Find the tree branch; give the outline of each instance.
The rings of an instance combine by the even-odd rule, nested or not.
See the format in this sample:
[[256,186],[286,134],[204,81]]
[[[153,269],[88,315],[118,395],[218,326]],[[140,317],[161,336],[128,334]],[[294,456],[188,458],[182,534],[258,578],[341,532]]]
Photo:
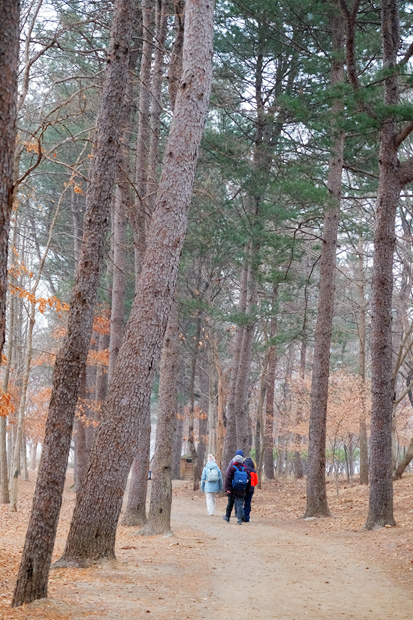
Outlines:
[[408,122],[395,138],[395,143],[398,148],[402,143],[409,135],[413,130],[413,122]]
[[399,169],[399,176],[401,183],[403,187],[412,181],[413,181],[413,156],[406,160],[401,163]]
[[405,55],[402,59],[398,64],[397,66],[400,67],[407,63],[413,54],[413,42],[412,42],[407,50]]

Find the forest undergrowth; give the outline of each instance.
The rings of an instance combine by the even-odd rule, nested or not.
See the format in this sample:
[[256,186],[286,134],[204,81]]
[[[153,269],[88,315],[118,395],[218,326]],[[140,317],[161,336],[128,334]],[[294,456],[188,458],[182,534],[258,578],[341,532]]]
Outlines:
[[[106,586],[116,584],[115,595],[118,600],[119,617],[150,617],[163,620],[169,617],[196,618],[209,616],[199,615],[199,609],[208,609],[203,590],[202,568],[208,545],[208,534],[192,529],[182,519],[175,522],[175,537],[137,537],[135,528],[119,527],[116,547],[117,561],[84,569],[66,569],[52,570],[49,582],[49,600],[37,601],[27,606],[11,610],[10,605],[28,521],[34,484],[32,480],[28,482],[22,481],[18,513],[11,513],[6,505],[0,505],[0,619],[5,620],[54,620],[108,617],[105,598]],[[413,582],[413,473],[409,473],[394,485],[396,527],[367,532],[362,530],[368,507],[368,487],[360,486],[355,479],[351,484],[342,480],[338,484],[333,480],[327,482],[328,498],[332,518],[301,520],[305,505],[305,480],[283,479],[263,483],[262,489],[256,490],[252,516],[254,521],[289,530],[306,530],[313,536],[326,537],[349,546],[371,562],[371,566],[379,566],[397,583],[409,587]],[[53,560],[57,560],[63,550],[75,501],[71,473],[68,474]],[[203,494],[192,490],[192,481],[174,482],[174,496],[182,507],[196,502],[201,509],[205,501]],[[217,519],[225,504],[225,497],[218,499]],[[129,615],[128,609],[139,609],[139,615]],[[209,519],[205,513],[206,527]]]

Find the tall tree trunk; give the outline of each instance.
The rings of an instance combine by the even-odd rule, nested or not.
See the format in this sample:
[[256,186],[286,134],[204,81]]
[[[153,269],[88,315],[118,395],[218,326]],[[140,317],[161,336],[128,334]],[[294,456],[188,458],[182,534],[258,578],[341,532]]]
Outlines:
[[259,478],[258,483],[258,488],[261,488],[262,482],[262,475],[264,459],[264,450],[265,440],[264,436],[265,428],[265,418],[264,407],[266,396],[266,384],[268,361],[268,350],[267,350],[264,357],[260,381],[259,398],[257,413],[255,447],[255,455],[256,467]]
[[148,163],[146,188],[148,211],[152,214],[155,204],[158,181],[159,146],[161,123],[161,114],[162,82],[164,67],[165,43],[167,31],[169,0],[156,0],[155,4],[156,8],[155,17],[156,28],[155,35],[155,50],[152,77],[150,127],[149,159]]
[[[395,243],[395,224],[396,212],[402,186],[400,182],[396,124],[393,113],[389,110],[381,127],[379,161],[379,184],[376,211],[374,242],[372,293],[371,355],[372,361],[372,398],[370,483],[369,512],[365,528],[370,529],[395,524],[393,513],[392,451],[392,422],[393,404],[392,375],[392,338],[391,327],[392,319],[393,259]],[[396,105],[399,100],[399,89],[397,68],[397,54],[399,46],[399,20],[397,0],[381,0],[381,18],[383,53],[383,68],[391,74],[384,80],[384,104],[390,107]]]
[[[136,277],[140,274],[146,244],[147,230],[149,226],[149,219],[155,204],[157,181],[157,168],[159,157],[160,116],[161,112],[160,104],[164,55],[164,48],[167,26],[167,9],[165,0],[152,1],[143,3],[143,26],[145,33],[142,52],[141,75],[141,86],[139,110],[139,124],[136,169],[136,182],[139,194],[135,210],[138,216],[133,216],[135,245]],[[129,490],[127,508],[122,523],[126,525],[140,526],[146,522],[147,474],[150,464],[150,437],[151,433],[150,414],[150,405],[148,405],[147,422],[140,430],[137,453],[132,468],[132,476]],[[156,39],[154,64],[151,78],[151,72],[154,20],[156,27],[155,39]],[[156,4],[155,20],[152,19]]]
[[30,307],[24,364],[22,376],[22,383],[16,430],[11,472],[10,497],[10,512],[17,512],[18,477],[21,467],[21,462],[20,455],[24,433],[24,424],[26,405],[27,393],[29,378],[32,355],[32,338],[35,321],[35,303],[31,302]]
[[98,121],[90,184],[87,193],[82,249],[76,274],[68,321],[68,329],[63,346],[56,359],[53,377],[53,388],[32,509],[12,605],[17,606],[47,596],[47,583],[61,502],[81,374],[86,362],[91,335],[95,303],[108,224],[111,194],[114,179],[116,156],[121,135],[120,126],[121,112],[129,60],[133,4],[131,0],[116,0],[107,65],[107,77],[104,85]]
[[209,380],[207,356],[205,348],[203,348],[199,358],[198,377],[199,375],[200,398],[200,412],[198,429],[199,427],[196,465],[194,468],[194,490],[199,489],[203,469],[205,462],[206,448],[208,444],[208,420],[209,398]]
[[74,190],[74,186],[71,186],[70,199],[70,204],[72,215],[73,226],[74,256],[75,265],[77,265],[79,259],[80,251],[81,240],[80,229],[81,228],[79,219],[80,219],[78,199],[78,194],[76,194]]
[[368,453],[367,430],[367,411],[365,393],[366,367],[366,307],[364,287],[364,261],[363,242],[361,238],[359,244],[357,279],[358,301],[359,306],[358,319],[359,351],[359,374],[362,380],[363,386],[361,409],[359,423],[360,464],[360,484],[368,484]]
[[[7,421],[5,417],[0,417],[0,452],[1,484],[1,503],[6,504],[10,503],[8,466],[7,457]],[[4,371],[2,387],[3,392],[7,393],[9,388],[10,370],[11,372],[16,316],[16,296],[12,295],[9,302],[10,307],[9,316],[9,333],[7,349],[7,361]],[[13,247],[15,247],[17,242],[17,222],[15,222],[13,233]],[[12,281],[15,279],[11,276]]]
[[195,347],[192,353],[191,362],[191,368],[188,388],[189,398],[189,417],[188,442],[191,455],[194,478],[193,479],[194,490],[198,490],[199,486],[196,481],[195,474],[197,462],[197,451],[195,441],[195,385],[197,365],[199,350],[199,345],[201,330],[201,317],[198,315],[196,323],[196,330],[194,338]]
[[185,366],[182,364],[180,368],[180,374],[178,380],[178,384],[180,388],[178,391],[180,403],[178,404],[177,417],[176,430],[174,442],[173,453],[172,475],[172,479],[180,479],[181,475],[180,470],[182,450],[183,443],[184,425],[185,419],[183,401],[183,395],[185,392]]
[[[332,106],[332,144],[327,185],[331,198],[331,203],[327,209],[324,219],[323,242],[321,253],[319,295],[314,349],[310,411],[309,443],[307,477],[307,502],[305,517],[330,515],[327,500],[325,481],[326,416],[327,408],[330,350],[334,304],[335,275],[337,238],[340,210],[341,182],[343,161],[344,138],[336,123],[342,107],[341,101],[335,100]],[[343,58],[344,28],[342,15],[338,12],[330,19],[332,38],[332,53],[331,86],[335,87],[343,82]]]
[[208,373],[208,453],[215,455],[217,452],[217,438],[218,422],[217,399],[217,387],[215,374],[214,355],[210,345],[207,352],[208,364],[207,363]]
[[[127,225],[126,212],[128,208],[129,198],[129,189],[124,179],[119,179],[115,192],[115,198],[113,202],[112,217],[112,246],[113,270],[111,304],[110,330],[109,353],[108,382],[110,381],[119,351],[124,329],[125,302],[126,282],[126,231]],[[124,130],[123,135],[123,142],[120,149],[121,153],[121,164],[124,170],[127,162],[128,150],[125,142],[129,137],[128,133]]]
[[[236,422],[237,408],[237,385],[240,359],[241,355],[244,330],[244,326],[237,325],[234,338],[228,396],[226,415],[226,428],[223,453],[222,466],[226,469],[230,461],[234,456],[237,449]],[[248,282],[248,274],[249,270],[247,261],[245,259],[244,264],[242,269],[238,307],[239,314],[245,314],[247,306]]]
[[[110,382],[118,355],[124,331],[125,317],[126,269],[127,245],[127,214],[131,214],[130,175],[130,168],[129,164],[132,122],[134,108],[133,95],[133,79],[131,75],[135,70],[141,50],[137,39],[142,37],[142,24],[135,18],[132,31],[133,43],[133,48],[130,53],[128,82],[126,88],[122,116],[122,127],[123,133],[117,159],[116,182],[116,188],[112,205],[112,280],[111,305],[109,355],[108,382]],[[135,10],[138,4],[135,0]]]
[[131,472],[131,479],[129,488],[128,499],[125,513],[122,520],[122,525],[129,526],[143,526],[146,522],[146,507],[148,480],[148,476],[150,460],[150,445],[151,429],[150,402],[141,425],[138,431],[138,436],[135,454]]
[[[304,476],[304,469],[300,451],[299,449],[301,442],[302,438],[300,434],[295,434],[294,438],[297,448],[294,454],[294,467],[295,475],[297,479],[302,479]],[[307,346],[307,337],[304,329],[304,331],[302,338],[300,353],[300,375],[301,379],[305,380],[306,370]],[[302,422],[302,410],[301,405],[299,405],[296,418],[296,423],[299,424]]]
[[277,332],[277,326],[276,305],[278,294],[278,286],[276,285],[273,290],[272,299],[272,314],[270,322],[270,339],[266,378],[266,398],[265,421],[264,444],[264,470],[266,479],[274,479],[274,406],[275,384],[275,378],[277,359],[277,354],[276,347],[273,341]]
[[239,360],[236,393],[237,412],[236,418],[237,446],[248,454],[251,448],[251,435],[249,421],[249,378],[251,363],[254,334],[255,320],[253,310],[256,303],[256,298],[257,284],[252,264],[249,265],[248,286],[247,311],[248,321],[243,330],[243,336],[240,356]]
[[79,389],[78,408],[78,417],[76,417],[74,425],[74,461],[75,465],[74,472],[74,481],[76,493],[81,489],[81,483],[87,464],[86,430],[85,423],[86,412],[85,410],[87,394],[86,393],[86,366],[82,373],[81,381]]
[[36,469],[37,461],[37,449],[38,443],[36,440],[32,440],[31,454],[30,461],[30,467],[33,471],[34,470]]
[[80,565],[88,561],[114,557],[115,534],[128,474],[134,454],[138,429],[147,410],[156,368],[166,328],[170,307],[176,284],[179,261],[185,233],[199,147],[208,106],[212,69],[213,2],[207,0],[188,0],[186,7],[186,32],[183,55],[183,69],[168,141],[165,150],[162,172],[141,276],[118,359],[104,415],[98,430],[84,486],[77,500],[68,539],[61,563],[75,562]]
[[181,405],[178,410],[176,428],[173,451],[172,470],[172,479],[180,479],[180,463],[182,451],[183,435],[183,428],[184,422],[183,409]]
[[[149,155],[151,138],[150,121],[151,88],[152,84],[151,77],[155,15],[155,0],[142,0],[142,30],[143,38],[140,74],[139,109],[139,120],[136,150],[135,173],[135,186],[138,194],[134,207],[130,212],[130,220],[132,225],[135,248],[135,291],[139,279],[145,254],[150,211],[148,196],[148,174],[150,163]],[[131,478],[126,511],[122,523],[126,525],[141,526],[146,522],[146,507],[148,474],[150,461],[150,439],[151,433],[150,410],[150,403],[148,403],[148,409],[144,416],[145,421],[139,430],[135,459],[132,465]]]
[[174,26],[176,33],[170,59],[168,75],[168,91],[172,110],[174,110],[176,98],[178,92],[180,79],[182,71],[184,37],[185,25],[185,0],[174,0],[175,22]]
[[[100,416],[100,411],[106,398],[108,385],[108,367],[103,364],[98,364],[96,371],[96,380],[95,399],[96,403],[95,407],[97,412],[97,420]],[[101,353],[108,350],[110,345],[110,333],[104,333],[99,335],[98,346],[98,352]]]
[[179,340],[178,307],[177,301],[173,299],[163,345],[160,368],[159,402],[156,435],[156,443],[152,469],[152,479],[150,505],[148,519],[144,527],[139,533],[143,535],[171,534],[171,527],[170,523],[172,500],[172,460],[177,418],[177,379],[179,359]]
[[22,454],[21,458],[23,462],[23,466],[24,478],[25,481],[29,481],[28,463],[27,454],[27,438],[25,434],[23,434],[22,441]]
[[134,237],[135,251],[135,276],[136,286],[141,272],[146,246],[147,229],[148,225],[147,216],[149,212],[147,201],[147,182],[149,158],[150,132],[150,107],[151,71],[152,65],[155,4],[155,0],[142,0],[142,33],[143,39],[140,72],[139,106],[138,113],[139,120],[136,147],[135,176],[135,188],[137,196],[134,206],[129,215]]
[[209,340],[210,346],[212,350],[214,364],[217,376],[217,401],[216,420],[217,424],[216,433],[216,449],[215,458],[218,465],[221,469],[223,463],[224,435],[224,421],[225,399],[225,379],[218,353],[218,343],[216,335],[210,333]]
[[0,23],[0,163],[0,355],[2,352],[5,340],[6,303],[7,287],[8,242],[9,238],[10,220],[13,201],[14,171],[14,158],[16,135],[17,94],[17,75],[19,59],[20,15],[20,0],[4,0],[1,5],[2,13]]

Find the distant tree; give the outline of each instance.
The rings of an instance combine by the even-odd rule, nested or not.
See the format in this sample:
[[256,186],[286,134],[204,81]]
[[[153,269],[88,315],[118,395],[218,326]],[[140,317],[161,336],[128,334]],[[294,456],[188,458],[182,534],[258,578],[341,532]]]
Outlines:
[[[340,204],[344,148],[344,135],[337,121],[343,106],[341,99],[334,97],[331,109],[331,150],[327,183],[330,197],[325,211],[320,262],[320,286],[314,347],[312,379],[307,478],[307,501],[305,513],[306,517],[329,515],[325,483],[325,463],[326,421],[331,338],[334,311],[336,258],[337,239],[340,213]],[[332,41],[331,60],[331,88],[336,90],[343,81],[344,69],[344,22],[336,2],[328,3],[328,9]]]

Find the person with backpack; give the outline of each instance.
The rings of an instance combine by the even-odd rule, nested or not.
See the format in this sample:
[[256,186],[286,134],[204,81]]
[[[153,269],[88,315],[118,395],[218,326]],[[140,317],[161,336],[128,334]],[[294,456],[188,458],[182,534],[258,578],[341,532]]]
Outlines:
[[213,455],[209,454],[207,463],[203,470],[201,478],[201,491],[206,493],[207,515],[213,516],[215,511],[216,497],[218,492],[221,492],[223,488],[223,482],[222,475]]
[[[243,460],[244,458],[244,452],[240,449],[235,452],[235,456],[241,456]],[[229,512],[229,514],[227,511],[226,516],[228,517],[228,521],[231,515],[233,504],[232,502]],[[231,459],[228,465],[228,469],[229,468],[233,465],[235,457]]]
[[244,500],[244,505],[243,522],[250,522],[251,505],[252,499],[255,489],[255,487],[258,483],[258,475],[256,471],[255,464],[252,458],[248,457],[244,460],[244,465],[249,473],[250,479],[246,489],[246,492]]
[[[235,454],[235,456],[240,455],[243,459],[244,457],[244,452],[241,450],[237,450]],[[230,467],[234,462],[234,458],[229,462],[228,467]]]
[[250,479],[249,473],[243,462],[243,458],[241,455],[237,454],[233,460],[233,464],[228,467],[225,476],[225,491],[228,495],[228,501],[225,515],[222,518],[229,523],[233,505],[235,508],[235,515],[237,519],[237,523],[241,525],[244,512],[244,500],[248,483]]

